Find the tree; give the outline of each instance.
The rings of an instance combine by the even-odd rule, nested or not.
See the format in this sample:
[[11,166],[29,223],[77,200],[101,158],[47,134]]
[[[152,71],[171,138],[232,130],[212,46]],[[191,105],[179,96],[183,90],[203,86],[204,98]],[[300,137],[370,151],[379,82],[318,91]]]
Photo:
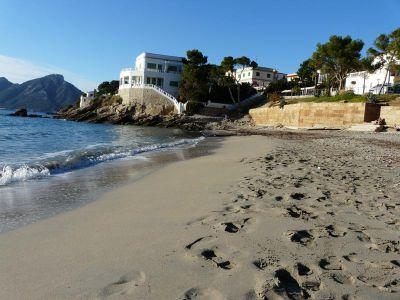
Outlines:
[[[234,103],[239,103],[241,98],[241,85],[237,75],[241,75],[246,67],[258,68],[258,64],[254,61],[251,61],[248,57],[244,56],[236,58],[234,58],[231,56],[224,57],[224,58],[220,64],[221,69],[225,78],[221,80],[221,84],[222,84],[228,88],[231,98]],[[237,91],[237,95],[236,102],[233,96],[232,89],[233,86],[236,86]],[[236,75],[235,73],[236,70]]]
[[118,91],[119,85],[119,81],[115,80],[111,80],[113,81],[105,81],[101,83],[98,87],[97,95],[101,95],[109,94],[114,95]]
[[345,79],[348,73],[358,71],[362,68],[361,57],[361,51],[364,45],[364,42],[360,40],[354,40],[349,36],[343,37],[334,35],[330,37],[328,42],[324,44],[318,44],[316,49],[311,58],[311,65],[317,70],[321,70],[321,73],[327,76],[327,78],[333,85],[341,90]]
[[391,72],[398,72],[400,69],[399,63],[400,59],[400,27],[388,35],[384,34],[379,35],[374,42],[374,46],[368,49],[369,58],[373,59],[376,67],[381,68],[383,67],[386,68],[385,78],[379,90],[379,94],[381,94],[390,73]]
[[205,102],[208,94],[209,88],[209,79],[210,67],[207,63],[208,58],[202,54],[199,50],[195,49],[187,51],[187,57],[183,61],[184,65],[183,69],[181,82],[179,90],[180,90],[180,97],[186,101]]
[[315,79],[317,75],[317,71],[313,64],[311,59],[307,59],[302,63],[301,64],[297,72],[297,76],[298,75],[303,86],[303,87],[307,87],[312,86],[315,84]]

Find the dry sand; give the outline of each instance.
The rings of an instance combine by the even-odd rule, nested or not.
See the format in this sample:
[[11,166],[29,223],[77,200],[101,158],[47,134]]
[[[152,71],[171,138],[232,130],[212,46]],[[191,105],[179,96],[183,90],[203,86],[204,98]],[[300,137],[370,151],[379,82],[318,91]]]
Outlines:
[[97,201],[79,209],[0,235],[0,299],[284,299],[400,299],[400,199],[400,166],[399,137],[390,136],[390,143],[385,136],[345,134],[328,134],[291,135],[287,137],[233,137],[223,140],[220,147],[211,155],[171,164],[136,182],[110,192]]

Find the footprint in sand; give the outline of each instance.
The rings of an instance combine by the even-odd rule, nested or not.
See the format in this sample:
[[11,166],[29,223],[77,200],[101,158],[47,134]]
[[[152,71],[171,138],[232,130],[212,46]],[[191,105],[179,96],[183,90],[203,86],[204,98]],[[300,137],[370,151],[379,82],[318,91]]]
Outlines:
[[193,299],[200,300],[222,300],[226,299],[219,291],[212,288],[204,288],[194,287],[185,292],[183,296],[177,299],[182,300],[195,300]]
[[290,299],[303,299],[302,290],[298,282],[292,276],[287,270],[283,269],[278,269],[275,273],[276,284],[275,285],[273,289],[275,293],[282,296],[286,296]]
[[355,280],[350,276],[343,274],[344,273],[335,272],[330,274],[331,278],[337,283],[342,284],[346,284],[351,285],[349,284],[354,284]]
[[132,271],[120,277],[117,281],[110,284],[103,288],[99,293],[97,298],[102,299],[108,298],[113,296],[117,294],[124,295],[130,295],[134,293],[138,288],[146,286],[146,277],[144,272],[140,271]]
[[347,233],[347,232],[341,229],[340,230],[337,226],[331,225],[325,226],[325,230],[328,234],[329,236],[337,238],[338,237],[342,237],[346,235]]
[[233,266],[230,261],[216,254],[214,250],[210,249],[206,249],[201,252],[201,256],[207,261],[213,262],[212,263],[216,266],[224,270],[228,270],[232,269]]
[[298,243],[304,246],[309,245],[314,239],[313,235],[307,230],[301,230],[297,231],[292,231],[288,232],[288,235],[291,241],[294,242]]
[[250,220],[250,218],[246,218],[242,220],[237,222],[230,222],[222,223],[222,227],[223,226],[225,231],[229,233],[236,233],[243,228],[244,228],[245,224]]
[[320,260],[318,264],[321,269],[326,270],[342,270],[342,267],[340,262],[333,256],[329,256],[331,257],[324,258]]
[[299,276],[307,276],[312,274],[313,273],[311,269],[305,265],[301,263],[297,263],[296,268]]
[[295,205],[292,206],[287,208],[286,207],[287,214],[293,218],[300,218],[306,220],[312,219],[316,219],[318,217],[314,215],[313,215],[305,210],[302,209]]

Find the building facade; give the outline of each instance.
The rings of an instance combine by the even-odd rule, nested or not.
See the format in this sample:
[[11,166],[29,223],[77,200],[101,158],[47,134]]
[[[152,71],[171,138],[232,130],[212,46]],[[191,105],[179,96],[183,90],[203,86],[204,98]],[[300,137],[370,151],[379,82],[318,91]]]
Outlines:
[[372,73],[366,71],[350,73],[346,79],[345,88],[347,90],[351,90],[356,94],[360,94],[360,95],[368,93],[379,94],[380,90],[384,94],[388,93],[393,91],[394,86],[395,78],[399,76],[400,74],[396,74],[395,72],[391,72],[387,73],[387,68],[384,67],[379,69]]
[[286,74],[278,72],[277,70],[271,68],[259,67],[255,68],[251,67],[245,67],[247,68],[239,69],[235,70],[234,75],[239,83],[248,83],[257,89],[263,89],[267,87],[271,82],[279,80],[286,78]]
[[295,81],[295,80],[299,80],[299,77],[297,73],[289,73],[291,74],[287,74],[286,77],[288,82]]
[[129,68],[123,69],[120,73],[120,85],[119,89],[127,89],[133,86],[154,85],[177,98],[179,93],[179,87],[183,65],[183,58],[174,56],[164,55],[145,52],[139,55],[136,59],[134,68]]
[[87,95],[81,95],[80,100],[80,108],[84,108],[90,105],[91,101],[95,99],[95,91],[89,91],[85,93]]

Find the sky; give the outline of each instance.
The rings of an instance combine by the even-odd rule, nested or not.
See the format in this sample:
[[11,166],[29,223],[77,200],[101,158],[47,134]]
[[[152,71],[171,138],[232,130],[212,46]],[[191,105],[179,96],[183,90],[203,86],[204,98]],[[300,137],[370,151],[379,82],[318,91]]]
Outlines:
[[271,67],[285,73],[295,72],[301,62],[310,56],[319,42],[326,42],[332,34],[349,36],[365,41],[365,49],[371,46],[375,38],[382,33],[388,33],[400,26],[400,0],[256,0],[248,1],[226,0],[120,0],[116,1],[94,0],[0,0],[0,75],[18,83],[52,73],[61,73],[69,81],[84,91],[92,89],[102,81],[118,79],[120,69],[127,67],[132,67],[136,56],[145,51],[164,54],[182,56],[190,49],[199,49],[208,57],[210,63],[219,63],[224,56],[247,56],[256,61],[260,66]]

